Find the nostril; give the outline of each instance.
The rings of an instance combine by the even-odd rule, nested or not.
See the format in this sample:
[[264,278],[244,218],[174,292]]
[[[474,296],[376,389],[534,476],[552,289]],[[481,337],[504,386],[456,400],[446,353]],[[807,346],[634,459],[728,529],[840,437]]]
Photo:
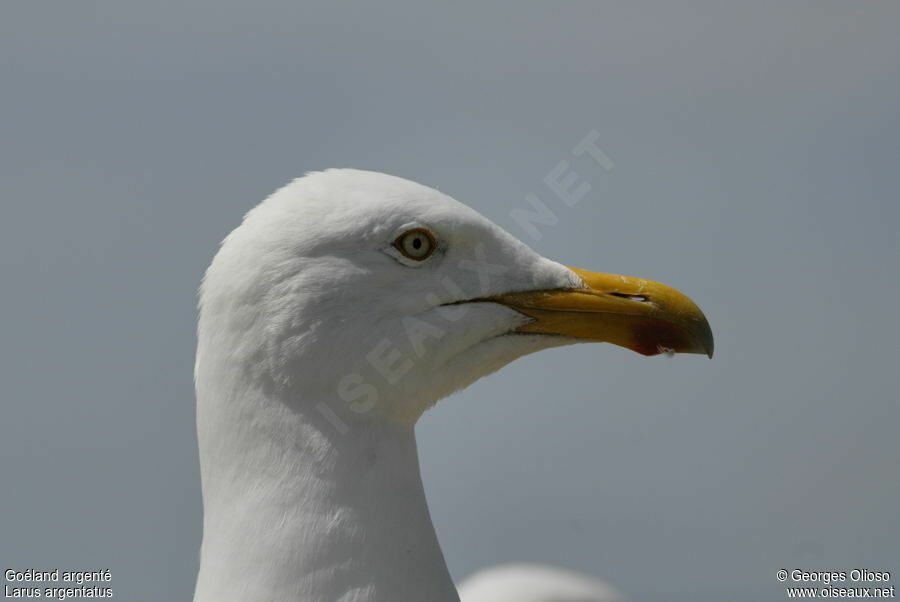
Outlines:
[[644,303],[649,303],[650,301],[649,297],[645,295],[637,294],[631,294],[616,292],[615,292],[609,294],[621,298]]

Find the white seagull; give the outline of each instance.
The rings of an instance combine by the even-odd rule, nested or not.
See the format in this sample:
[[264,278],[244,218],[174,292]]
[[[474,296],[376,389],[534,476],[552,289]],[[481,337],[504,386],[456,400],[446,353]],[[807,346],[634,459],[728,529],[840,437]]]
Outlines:
[[[247,214],[241,225],[225,238],[201,285],[195,377],[204,516],[200,566],[194,602],[456,602],[460,599],[448,571],[431,522],[420,475],[414,427],[422,413],[444,397],[524,355],[550,347],[590,341],[615,343],[646,355],[679,352],[713,354],[713,337],[704,315],[690,299],[670,287],[642,279],[578,270],[546,259],[472,209],[433,189],[388,174],[337,168],[307,175],[280,189]],[[579,600],[599,600],[606,594],[598,583],[595,598],[584,592]]]
[[559,568],[529,564],[509,564],[482,570],[464,580],[459,586],[459,594],[462,602],[625,602],[625,598],[618,590],[595,578]]

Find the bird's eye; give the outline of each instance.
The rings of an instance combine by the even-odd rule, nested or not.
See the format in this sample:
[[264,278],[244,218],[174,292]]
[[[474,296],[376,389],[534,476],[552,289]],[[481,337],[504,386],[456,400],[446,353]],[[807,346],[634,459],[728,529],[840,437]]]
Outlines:
[[416,261],[422,261],[428,258],[434,251],[437,245],[434,237],[431,232],[423,228],[416,228],[403,233],[397,237],[393,244],[403,255]]

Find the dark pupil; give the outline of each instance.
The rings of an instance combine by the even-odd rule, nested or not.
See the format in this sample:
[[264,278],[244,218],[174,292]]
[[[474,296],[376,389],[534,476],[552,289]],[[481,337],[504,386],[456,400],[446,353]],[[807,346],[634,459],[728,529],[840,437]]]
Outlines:
[[421,248],[422,246],[422,242],[421,238],[417,237],[415,237],[412,242],[412,244],[413,248],[417,250]]

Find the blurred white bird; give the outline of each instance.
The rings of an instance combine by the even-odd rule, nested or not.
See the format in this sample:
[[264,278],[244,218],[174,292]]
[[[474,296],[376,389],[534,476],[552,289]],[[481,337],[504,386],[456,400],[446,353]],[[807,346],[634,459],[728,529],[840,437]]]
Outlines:
[[461,602],[625,602],[624,596],[613,587],[595,578],[559,568],[530,564],[509,564],[479,571],[462,582],[458,588]]
[[[302,177],[265,199],[225,240],[202,281],[195,376],[204,515],[201,561],[194,601],[453,602],[459,600],[432,527],[420,476],[413,425],[438,400],[519,357],[546,348],[578,342],[607,341],[649,355],[668,351],[712,354],[713,338],[703,314],[685,295],[651,281],[573,269],[544,258],[476,212],[441,193],[395,176],[355,170],[331,170]],[[569,593],[584,591],[584,601],[608,599],[608,588],[589,579],[542,569],[518,569],[504,577],[509,594],[483,576],[462,587],[467,602],[508,600],[576,600]]]

